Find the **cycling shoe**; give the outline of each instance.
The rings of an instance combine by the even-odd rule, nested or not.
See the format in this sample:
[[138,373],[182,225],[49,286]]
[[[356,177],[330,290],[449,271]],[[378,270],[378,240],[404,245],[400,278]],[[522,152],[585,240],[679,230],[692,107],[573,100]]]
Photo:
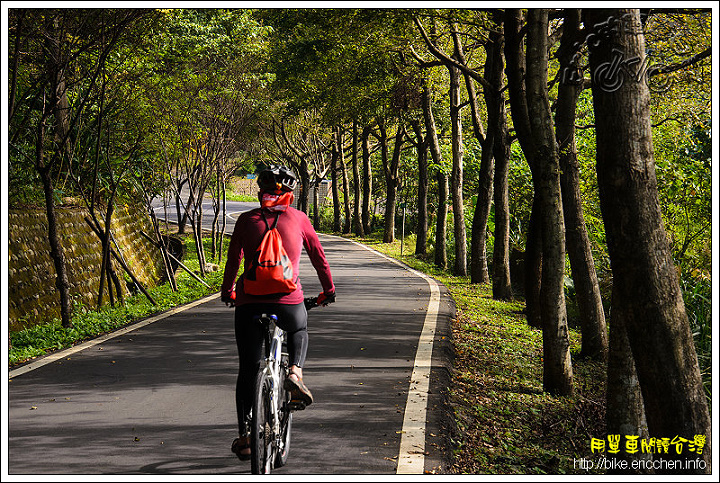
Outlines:
[[[287,376],[284,383],[284,388],[291,393],[291,404],[297,402],[301,402],[305,405],[301,407],[303,408],[313,403],[313,397],[311,392],[305,385],[301,379],[295,380]],[[294,406],[301,410],[300,405],[295,405]]]

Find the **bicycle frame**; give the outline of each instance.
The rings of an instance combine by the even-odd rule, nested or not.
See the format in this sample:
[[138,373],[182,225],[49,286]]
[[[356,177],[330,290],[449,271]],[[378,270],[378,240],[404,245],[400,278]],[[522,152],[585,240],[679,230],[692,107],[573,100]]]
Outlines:
[[[277,317],[273,315],[265,317],[274,322],[268,328],[266,335],[270,340],[266,342],[266,359],[265,370],[271,378],[273,391],[272,395],[271,408],[273,428],[277,450],[282,451],[282,441],[280,428],[281,422],[281,413],[280,388],[282,383],[281,370],[282,345],[285,332],[275,324]],[[270,338],[270,328],[273,332]]]

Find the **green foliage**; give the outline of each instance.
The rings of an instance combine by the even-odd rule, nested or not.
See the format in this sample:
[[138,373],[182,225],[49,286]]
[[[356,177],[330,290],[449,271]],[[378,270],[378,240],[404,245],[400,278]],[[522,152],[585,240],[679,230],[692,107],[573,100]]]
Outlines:
[[688,277],[682,281],[683,296],[694,340],[705,391],[708,398],[708,405],[711,406],[712,370],[712,297],[710,280],[706,278],[694,278]]
[[[399,75],[396,51],[396,47],[402,44],[410,24],[389,11],[368,9],[283,9],[279,10],[259,10],[258,15],[274,28],[270,54],[277,77],[274,88],[286,98],[291,112],[298,112],[304,109],[320,109],[329,125],[346,118],[370,119],[373,114],[381,114],[387,110]],[[351,32],[363,34],[347,35]]]
[[533,193],[532,176],[530,168],[518,143],[514,143],[511,148],[511,153],[509,169],[509,192],[513,194],[509,198],[509,211],[511,215],[510,230],[511,242],[511,246],[524,250],[525,239],[532,209],[533,199]]
[[710,124],[709,121],[690,126],[680,133],[675,129],[662,126],[655,129],[656,167],[661,206],[667,230],[670,234],[674,258],[683,270],[683,275],[709,274],[711,267],[710,261],[711,197],[711,149]]

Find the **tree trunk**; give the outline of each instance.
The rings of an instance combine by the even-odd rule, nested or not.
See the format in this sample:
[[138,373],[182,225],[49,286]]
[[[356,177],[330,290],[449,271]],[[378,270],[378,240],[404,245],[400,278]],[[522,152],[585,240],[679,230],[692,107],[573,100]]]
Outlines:
[[471,267],[470,274],[472,283],[480,284],[489,283],[490,279],[487,260],[487,224],[490,212],[493,195],[494,162],[493,153],[493,146],[495,133],[489,131],[482,145],[481,165],[479,175],[477,196],[471,231]]
[[313,185],[313,224],[315,229],[319,231],[320,217],[319,218],[320,211],[320,194],[319,196],[321,178],[315,173],[314,175],[315,179]]
[[447,267],[447,251],[446,247],[447,229],[447,209],[448,187],[448,175],[439,169],[436,175],[438,186],[438,196],[437,219],[435,246],[434,262],[437,267],[444,269]]
[[[634,360],[632,356],[624,324],[624,316],[618,312],[614,310],[612,324],[613,328],[609,343],[609,354],[607,366],[606,401],[606,433],[610,435],[637,436],[641,439],[648,439],[647,425],[645,417],[643,400],[637,377]],[[623,452],[617,455],[623,459],[627,460],[652,457],[648,454],[641,454],[631,455]],[[614,293],[613,298],[618,295]]]
[[[57,218],[54,203],[54,191],[50,174],[49,169],[44,167],[38,166],[38,172],[41,178],[45,199],[47,220],[48,222],[48,239],[50,247],[50,253],[56,273],[56,277],[55,286],[59,294],[60,300],[60,307],[61,323],[63,327],[71,327],[71,303],[64,251],[57,229]],[[38,137],[38,146],[44,142],[44,127],[41,127],[42,134]],[[39,146],[37,155],[41,165],[44,152]],[[44,123],[41,119],[40,124]]]
[[211,260],[219,263],[218,250],[219,250],[218,243],[220,236],[219,218],[220,214],[221,182],[220,164],[218,162],[216,170],[216,190],[213,194],[213,217],[211,225]]
[[342,229],[341,216],[341,212],[339,192],[338,178],[337,174],[338,170],[338,164],[339,152],[335,143],[334,142],[331,153],[331,169],[330,167],[331,175],[332,190],[333,204],[333,232],[340,233]]
[[[561,173],[560,177],[566,232],[567,249],[577,298],[582,336],[581,356],[606,360],[608,348],[608,339],[604,311],[590,243],[584,219],[580,189],[579,169],[575,139],[575,117],[577,100],[582,90],[582,84],[578,82],[571,82],[569,77],[563,76],[558,88],[558,95],[556,113],[556,128],[559,150]],[[575,43],[581,40],[579,33],[580,23],[580,11],[576,9],[565,9],[566,12],[559,55],[561,71],[572,69],[572,61],[576,52]]]
[[308,166],[307,162],[304,158],[300,158],[300,168],[301,190],[300,199],[298,205],[299,209],[308,215],[308,204],[309,194],[311,187],[310,177],[308,171]]
[[343,226],[343,233],[347,234],[351,232],[352,223],[352,219],[350,205],[350,193],[347,169],[344,156],[343,137],[342,127],[338,125],[336,129],[336,133],[338,150],[338,157],[340,164],[343,186],[343,194],[344,192],[343,200],[344,214],[345,214]]
[[510,223],[509,200],[509,188],[508,184],[510,153],[510,143],[506,120],[504,96],[500,96],[500,118],[498,119],[499,129],[494,145],[495,170],[494,179],[495,230],[494,235],[493,270],[492,284],[493,290],[493,298],[497,300],[509,300],[513,298],[510,270]]
[[[534,150],[528,110],[525,80],[526,59],[523,47],[522,32],[523,18],[522,11],[518,9],[506,9],[504,30],[505,40],[506,71],[508,82],[508,91],[513,123],[521,147],[533,174],[533,183],[535,183],[535,164],[532,158]],[[526,315],[529,325],[540,328],[542,324],[540,320],[542,265],[541,232],[538,220],[539,201],[535,192],[529,224],[526,236],[526,243],[524,259],[524,286],[526,309]]]
[[[64,250],[57,229],[57,218],[54,203],[54,189],[51,170],[57,158],[53,157],[49,162],[46,158],[45,148],[46,138],[46,122],[52,115],[55,125],[55,132],[61,131],[65,128],[64,121],[67,112],[60,113],[58,106],[61,98],[65,96],[65,89],[59,90],[63,84],[60,62],[60,47],[56,32],[57,27],[53,19],[47,19],[47,26],[49,34],[44,45],[44,62],[49,75],[48,88],[50,92],[49,104],[43,96],[43,107],[38,124],[38,129],[36,141],[35,167],[41,179],[44,194],[48,227],[48,239],[50,247],[50,253],[56,272],[56,278],[55,285],[60,297],[60,307],[61,323],[63,327],[70,327],[72,312]],[[58,150],[58,155],[62,157],[62,150]]]
[[181,195],[183,187],[186,182],[189,186],[189,180],[178,181],[176,197],[176,207],[178,215],[178,234],[185,234],[186,226],[189,216],[190,207],[194,205],[195,201],[191,189],[189,193],[187,202],[183,202]]
[[100,238],[102,250],[101,262],[100,279],[97,302],[97,310],[101,308],[103,302],[104,280],[105,275],[107,272],[108,294],[112,306],[113,297],[112,292],[112,287],[110,283],[111,262],[110,257],[110,231],[112,214],[114,210],[113,201],[114,196],[111,196],[108,202],[105,219],[104,228],[102,229]]
[[394,143],[392,159],[387,160],[387,135],[383,128],[381,128],[383,141],[383,163],[385,168],[386,186],[387,193],[386,198],[385,216],[384,243],[392,243],[395,239],[395,213],[397,201],[397,191],[399,183],[398,173],[400,157],[404,134],[401,123],[399,124],[396,133]]
[[564,292],[565,242],[559,175],[559,161],[550,108],[547,86],[548,64],[548,11],[544,9],[530,9],[528,13],[527,72],[527,87],[528,105],[535,148],[534,154],[538,175],[536,186],[540,201],[543,256],[541,292],[541,316],[543,332],[543,347],[544,367],[543,382],[544,390],[554,395],[571,395],[573,391],[573,378],[570,354]]
[[360,213],[361,191],[361,181],[359,171],[358,153],[359,151],[359,139],[357,122],[353,121],[352,154],[353,186],[353,231],[355,235],[362,236],[364,235],[363,226]]
[[534,193],[529,223],[527,232],[524,259],[524,288],[526,307],[526,317],[530,326],[537,328],[542,328],[541,313],[541,300],[542,268],[543,264],[542,251],[542,231],[540,219],[540,198]]
[[371,222],[370,201],[372,193],[372,171],[370,159],[370,148],[369,144],[370,128],[369,126],[365,126],[362,131],[361,136],[362,152],[363,174],[363,181],[362,216],[362,224],[364,233],[369,235],[372,231]]
[[221,194],[222,218],[220,230],[219,245],[219,249],[218,264],[221,265],[223,253],[226,224],[227,213],[226,206],[226,180],[224,175],[221,182],[222,184]]
[[[695,470],[676,467],[674,473],[711,472],[711,430],[709,413],[693,341],[678,279],[660,209],[655,171],[650,118],[650,100],[649,89],[644,79],[638,81],[629,75],[615,80],[618,88],[610,89],[601,84],[593,84],[593,97],[596,125],[597,167],[600,201],[605,227],[614,283],[613,318],[616,310],[622,315],[642,391],[649,432],[653,438],[680,437],[694,441],[696,437],[706,438],[706,445],[701,455],[686,450],[678,457],[689,461],[701,456],[706,463],[706,468]],[[627,59],[645,60],[645,45],[639,10],[621,9],[592,9],[585,11],[585,25],[592,29],[609,20],[615,29],[605,30],[609,39],[596,35],[598,41],[590,45],[589,61],[593,78],[598,80],[618,49]],[[621,29],[616,22],[623,19]]]
[[[412,123],[413,128],[416,134],[417,142],[418,170],[417,218],[415,255],[419,257],[424,257],[427,253],[427,244],[428,216],[427,203],[428,181],[428,165],[427,161],[428,145],[428,140],[427,136],[423,136],[423,132],[419,120],[415,119]],[[423,104],[430,102],[429,95],[429,91],[426,86],[423,91]]]
[[447,265],[447,255],[445,246],[446,234],[447,204],[447,175],[441,170],[444,164],[439,144],[436,126],[432,110],[432,93],[429,87],[425,87],[423,95],[423,113],[426,131],[426,137],[434,164],[437,166],[436,177],[438,188],[436,231],[434,261],[435,265],[444,269]]
[[[490,278],[487,260],[487,224],[493,199],[493,183],[494,171],[493,146],[495,133],[488,132],[487,137],[483,132],[474,81],[468,74],[463,74],[471,110],[473,130],[475,137],[482,147],[481,164],[478,179],[478,189],[476,203],[471,231],[471,262],[470,271],[471,283],[490,283]],[[453,31],[453,37],[456,48],[462,63],[466,63],[457,32]],[[486,80],[492,63],[491,54],[487,55],[485,65],[485,72]],[[493,89],[491,93],[485,88],[485,98],[487,104],[489,96],[494,98],[490,102],[496,102],[494,96],[499,94]]]
[[453,166],[451,176],[451,195],[453,206],[455,249],[455,260],[453,273],[458,276],[467,276],[467,245],[464,213],[463,188],[463,154],[460,85],[461,76],[458,69],[454,67],[448,67],[450,72],[450,105],[452,140]]
[[499,300],[509,300],[513,296],[511,288],[509,243],[510,223],[508,181],[510,153],[510,143],[507,125],[504,93],[499,90],[504,84],[503,69],[504,65],[503,46],[503,36],[498,33],[491,33],[491,43],[488,50],[488,57],[492,60],[485,72],[486,78],[496,89],[486,97],[488,109],[488,138],[492,130],[492,152],[495,159],[493,188],[495,209],[494,219],[495,225],[493,259],[493,275],[492,280],[493,298]]

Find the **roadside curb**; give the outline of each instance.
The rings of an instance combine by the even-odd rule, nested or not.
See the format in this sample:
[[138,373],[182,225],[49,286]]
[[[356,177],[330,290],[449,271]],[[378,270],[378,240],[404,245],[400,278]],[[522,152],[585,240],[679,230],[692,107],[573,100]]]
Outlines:
[[[453,351],[451,322],[456,316],[456,305],[446,286],[429,275],[419,271],[400,261],[352,239],[336,235],[322,233],[322,235],[348,241],[397,265],[427,282],[430,289],[430,298],[423,328],[419,341],[408,394],[398,459],[397,474],[428,474],[445,473],[451,464],[453,440],[457,430],[450,403],[449,386],[451,379],[453,360]],[[434,427],[439,434],[435,434],[430,429]],[[423,424],[418,424],[421,417]]]

